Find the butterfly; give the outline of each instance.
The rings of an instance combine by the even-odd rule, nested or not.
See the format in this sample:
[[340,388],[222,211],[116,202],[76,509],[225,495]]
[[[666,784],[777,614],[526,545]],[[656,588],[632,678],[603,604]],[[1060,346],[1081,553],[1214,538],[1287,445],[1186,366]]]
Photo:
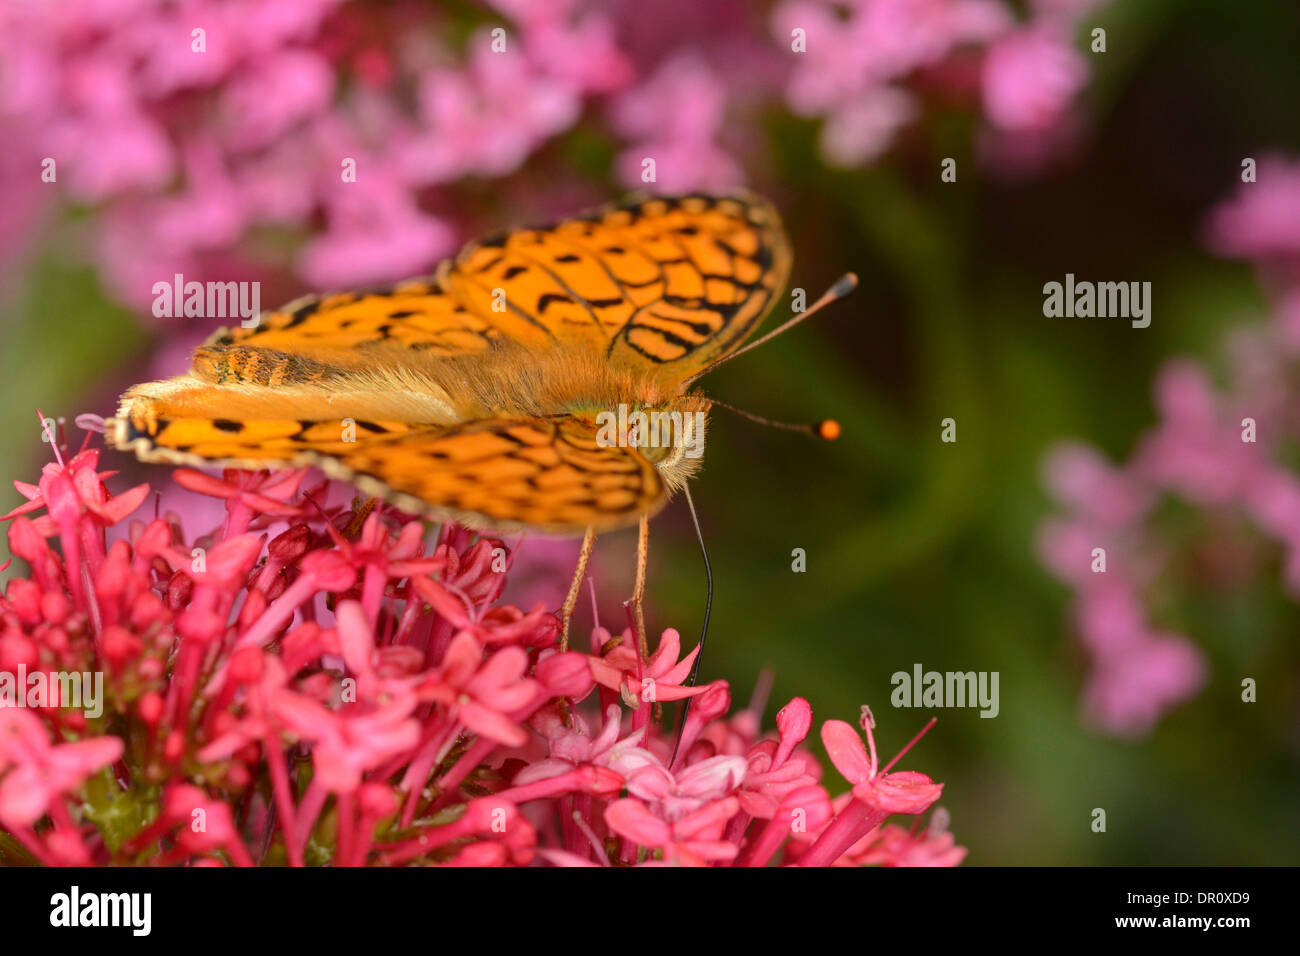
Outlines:
[[[471,243],[431,275],[372,290],[305,297],[261,317],[254,327],[222,328],[194,352],[188,374],[128,389],[107,429],[110,443],[148,462],[257,469],[311,465],[405,511],[481,529],[583,534],[578,567],[561,611],[563,646],[596,534],[636,523],[640,529],[636,583],[630,605],[644,647],[643,602],[650,518],[698,471],[708,411],[716,403],[691,388],[696,378],[739,352],[785,285],[793,258],[778,215],[770,203],[750,194],[642,198],[616,203],[539,228],[519,228]],[[849,277],[762,342],[853,287]]]

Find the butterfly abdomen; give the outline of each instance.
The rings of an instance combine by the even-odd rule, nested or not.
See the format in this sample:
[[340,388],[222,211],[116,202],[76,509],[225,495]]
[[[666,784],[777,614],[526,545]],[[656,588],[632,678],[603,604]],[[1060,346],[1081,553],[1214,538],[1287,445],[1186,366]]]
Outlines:
[[331,366],[306,357],[264,348],[243,346],[204,346],[195,350],[192,357],[192,374],[201,380],[215,384],[242,384],[278,386],[316,384],[325,380],[333,370]]

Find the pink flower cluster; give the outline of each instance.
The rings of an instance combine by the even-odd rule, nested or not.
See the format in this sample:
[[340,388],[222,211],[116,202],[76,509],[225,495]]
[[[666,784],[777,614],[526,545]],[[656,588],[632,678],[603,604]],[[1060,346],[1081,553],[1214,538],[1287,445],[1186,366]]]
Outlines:
[[[755,169],[764,164],[758,112],[783,88],[797,113],[824,117],[823,150],[832,162],[855,165],[876,159],[917,111],[918,94],[935,87],[959,93],[982,86],[983,109],[996,130],[1034,133],[1057,129],[1088,73],[1069,36],[1092,0],[1042,0],[1027,23],[1016,25],[1005,0],[785,0],[775,9],[772,38],[738,6],[675,3],[672,10],[560,0],[492,0],[450,19],[434,6],[337,0],[185,0],[66,0],[0,5],[0,130],[11,147],[0,160],[0,199],[9,213],[0,229],[0,262],[22,244],[55,200],[95,210],[83,242],[115,298],[137,309],[150,305],[158,281],[258,280],[269,283],[263,305],[300,287],[337,289],[425,272],[487,218],[471,187],[449,188],[475,176],[490,183],[494,206],[509,201],[511,177],[553,139],[585,123],[589,136],[614,138],[614,175],[628,187],[669,190],[733,188],[744,179],[740,155]],[[557,215],[608,193],[582,183],[569,164],[540,161],[527,194],[547,193]],[[985,51],[976,78],[961,55],[967,47]],[[806,34],[806,53],[791,49],[794,29]],[[655,162],[655,179],[645,179],[647,157]],[[978,90],[963,106],[980,111]]]
[[[438,41],[444,23],[434,8],[309,0],[305,2],[118,0],[108,3],[72,0],[58,4],[7,4],[0,8],[0,128],[23,155],[5,186],[24,199],[51,189],[36,179],[45,158],[54,159],[58,185],[67,199],[100,208],[94,251],[117,297],[136,307],[150,303],[152,283],[179,273],[194,279],[258,276],[283,264],[266,251],[278,245],[256,237],[298,236],[292,260],[301,279],[314,287],[348,286],[419,273],[456,247],[457,229],[422,203],[422,191],[468,175],[500,176],[513,171],[541,144],[577,121],[585,94],[618,88],[632,77],[603,13],[581,13],[573,3],[499,4],[517,22],[487,26],[495,11],[484,9],[485,25],[467,40],[463,55]],[[344,181],[345,164],[353,164],[355,181]]]
[[[588,652],[557,650],[558,619],[540,603],[527,611],[498,602],[514,554],[502,541],[444,525],[430,548],[426,524],[385,507],[329,505],[329,485],[306,486],[307,472],[174,472],[176,484],[225,503],[224,522],[211,533],[187,542],[173,517],[131,518],[151,500],[148,485],[110,494],[95,449],[47,465],[38,484],[15,483],[27,502],[7,514],[9,549],[29,566],[0,596],[0,674],[102,674],[105,691],[100,714],[67,700],[9,699],[0,710],[0,861],[52,864],[333,865],[456,864],[460,865],[831,864],[954,865],[965,855],[940,823],[908,829],[883,822],[892,815],[922,815],[940,797],[942,786],[921,773],[879,766],[869,711],[860,731],[838,720],[821,726],[822,743],[852,789],[833,799],[821,782],[821,766],[803,746],[814,725],[810,704],[797,697],[779,711],[776,734],[760,733],[761,700],[731,717],[727,682],[685,686],[697,651],[682,656],[678,634],[668,629],[647,660],[627,631],[615,636],[597,625]],[[666,703],[695,699],[678,744],[659,723]]]
[[[1159,372],[1154,391],[1160,421],[1140,442],[1128,462],[1114,467],[1091,448],[1074,444],[1054,451],[1046,461],[1046,483],[1067,514],[1049,521],[1042,530],[1041,549],[1046,564],[1075,590],[1075,619],[1094,666],[1085,691],[1086,712],[1104,729],[1123,736],[1144,734],[1166,710],[1196,693],[1207,678],[1204,658],[1187,636],[1164,631],[1151,622],[1150,593],[1179,568],[1199,568],[1199,581],[1182,580],[1175,588],[1238,581],[1266,564],[1264,548],[1242,523],[1246,522],[1281,550],[1283,584],[1300,599],[1300,479],[1287,459],[1287,445],[1300,431],[1293,381],[1300,350],[1300,218],[1285,213],[1300,207],[1300,165],[1271,158],[1260,163],[1256,182],[1243,183],[1234,197],[1215,210],[1210,220],[1210,244],[1221,253],[1253,260],[1278,304],[1271,319],[1260,326],[1236,331],[1228,344],[1226,388],[1216,389],[1208,371],[1188,358],[1171,361]],[[1202,542],[1169,533],[1159,507],[1169,497],[1191,506],[1209,540]],[[1095,548],[1105,551],[1102,568]]]
[[1023,157],[1032,145],[1067,135],[1070,105],[1088,80],[1089,68],[1074,41],[1074,33],[1099,0],[1042,0],[1029,4],[1029,19],[1017,22],[1012,6],[1002,0],[782,0],[772,20],[773,35],[780,44],[805,43],[787,87],[787,101],[797,114],[824,118],[820,144],[828,161],[846,167],[872,162],[890,147],[901,130],[918,116],[925,93],[940,92],[960,100],[978,98],[989,123],[994,156]]

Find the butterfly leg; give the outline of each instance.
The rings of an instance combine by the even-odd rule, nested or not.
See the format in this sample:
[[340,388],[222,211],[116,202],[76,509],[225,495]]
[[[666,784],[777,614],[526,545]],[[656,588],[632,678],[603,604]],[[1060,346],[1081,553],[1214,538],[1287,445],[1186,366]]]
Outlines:
[[567,651],[571,620],[579,595],[581,584],[585,576],[590,556],[594,545],[595,535],[594,529],[588,528],[584,535],[574,576],[561,611],[562,632],[560,646],[561,652]]
[[632,609],[640,652],[643,658],[649,658],[647,634],[645,626],[643,607],[645,591],[648,557],[649,519],[648,515],[642,515],[640,522],[637,555],[636,578],[632,597],[625,603]]
[[380,500],[376,497],[371,497],[363,502],[358,498],[353,501],[353,514],[344,531],[344,536],[350,540],[356,539],[360,534],[366,520],[378,505]]

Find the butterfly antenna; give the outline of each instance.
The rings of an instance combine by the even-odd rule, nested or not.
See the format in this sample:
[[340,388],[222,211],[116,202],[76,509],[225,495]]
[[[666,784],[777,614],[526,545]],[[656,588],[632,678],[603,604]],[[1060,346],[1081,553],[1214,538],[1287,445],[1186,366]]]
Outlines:
[[[713,579],[711,567],[697,514],[688,485],[683,485],[683,491],[697,536],[705,568],[707,584],[706,600],[701,633],[694,662],[686,685],[693,688],[696,684],[709,623],[713,593]],[[675,764],[689,713],[692,697],[687,697],[684,703],[672,756],[669,763],[670,770]]]
[[709,405],[724,408],[749,420],[769,427],[806,433],[828,441],[836,440],[841,435],[841,427],[835,419],[827,419],[811,424],[785,422],[769,419],[727,403],[714,399],[706,399]]
[[685,380],[684,385],[688,386],[704,375],[716,368],[760,346],[797,325],[827,306],[848,296],[857,286],[859,278],[853,273],[847,273],[842,276],[808,308],[746,346],[726,355],[710,364]]

